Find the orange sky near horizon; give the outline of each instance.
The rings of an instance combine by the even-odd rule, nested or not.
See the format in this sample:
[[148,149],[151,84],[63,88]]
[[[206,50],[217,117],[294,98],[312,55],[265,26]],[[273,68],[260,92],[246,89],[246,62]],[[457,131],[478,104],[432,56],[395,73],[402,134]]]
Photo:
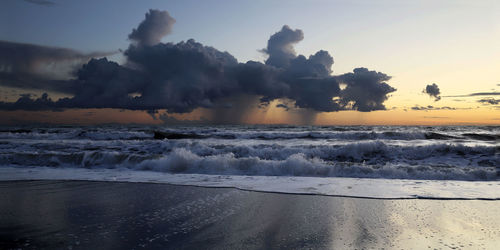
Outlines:
[[[249,124],[287,124],[310,125],[500,125],[500,109],[493,107],[480,107],[456,110],[411,110],[411,108],[398,108],[382,111],[363,112],[353,111],[326,112],[313,114],[300,109],[293,108],[288,111],[275,107],[278,101],[274,101],[266,108],[255,108],[248,110],[245,114],[241,114],[240,123]],[[121,124],[163,124],[168,125],[173,123],[168,122],[164,123],[158,115],[167,113],[161,110],[155,117],[144,111],[138,111],[111,109],[71,109],[57,112],[53,111],[0,111],[1,125],[14,125],[40,123],[57,124],[89,125],[114,123]],[[196,121],[201,119],[212,120],[215,114],[213,110],[203,109],[199,109],[187,114],[168,114],[168,116],[183,121]]]

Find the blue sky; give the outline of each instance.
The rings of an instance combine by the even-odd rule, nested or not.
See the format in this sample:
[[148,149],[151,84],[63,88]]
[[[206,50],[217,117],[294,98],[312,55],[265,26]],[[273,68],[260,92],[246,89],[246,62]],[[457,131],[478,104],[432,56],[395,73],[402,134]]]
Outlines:
[[[49,6],[38,5],[18,0],[5,0],[0,5],[0,39],[14,41],[73,48],[85,51],[125,49],[128,45],[127,36],[130,32],[143,18],[148,9],[168,10],[177,21],[173,33],[163,41],[178,41],[194,38],[198,41],[232,53],[241,61],[263,59],[257,50],[265,47],[268,37],[286,24],[304,31],[306,39],[297,45],[298,53],[311,54],[321,48],[330,50],[334,57],[355,57],[357,62],[362,63],[364,59],[360,52],[371,58],[380,54],[368,50],[376,50],[387,53],[406,49],[407,44],[428,47],[439,47],[441,43],[487,35],[498,28],[499,5],[493,1],[335,1],[320,0],[300,1],[190,1],[138,1],[134,0],[116,1],[80,1],[70,0],[62,1],[54,0],[55,5]],[[346,65],[347,71],[355,65]]]

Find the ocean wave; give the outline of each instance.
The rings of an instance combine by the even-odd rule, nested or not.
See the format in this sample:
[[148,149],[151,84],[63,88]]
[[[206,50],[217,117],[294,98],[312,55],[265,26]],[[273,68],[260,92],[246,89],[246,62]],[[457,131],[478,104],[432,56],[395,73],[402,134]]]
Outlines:
[[0,139],[51,140],[85,139],[92,140],[140,140],[163,139],[175,140],[184,139],[224,139],[283,140],[407,140],[463,140],[496,141],[500,140],[500,135],[496,127],[486,129],[482,128],[466,129],[459,127],[439,127],[435,128],[409,127],[306,127],[261,126],[253,127],[240,127],[185,127],[156,129],[147,127],[133,128],[95,128],[91,127],[63,128],[16,128],[0,130]]
[[62,140],[77,139],[100,140],[134,140],[153,139],[153,134],[148,131],[127,131],[105,130],[91,129],[93,130],[75,129],[53,129],[49,130],[41,129],[36,130],[11,130],[0,132],[0,139],[11,139],[34,140]]
[[24,127],[0,129],[0,166],[72,168],[86,169],[91,168],[141,170],[150,170],[159,172],[237,175],[345,177],[462,180],[499,180],[500,162],[499,127],[469,127],[465,126],[427,127],[349,126],[345,127],[297,126],[202,126],[168,127],[140,126],[131,127],[115,126],[96,127]]
[[176,149],[168,155],[158,159],[148,160],[135,165],[133,169],[180,173],[212,174],[235,175],[289,176],[339,177],[377,178],[410,179],[430,179],[453,180],[497,180],[499,176],[497,168],[491,167],[461,167],[397,164],[373,165],[337,163],[327,162],[319,158],[309,158],[301,153],[294,154],[283,160],[263,160],[257,157],[246,157],[238,158],[233,154],[202,156],[197,155],[185,149]]
[[70,167],[83,168],[121,168],[188,173],[213,174],[270,175],[357,177],[378,178],[479,180],[495,180],[499,178],[498,169],[500,165],[500,146],[467,146],[458,144],[433,144],[421,146],[413,146],[389,145],[381,141],[362,142],[339,145],[286,146],[278,144],[232,145],[216,144],[205,144],[197,142],[184,142],[167,141],[151,146],[151,150],[144,149],[140,150],[124,149],[120,147],[104,150],[97,146],[95,150],[50,150],[34,152],[12,152],[0,154],[0,165]]

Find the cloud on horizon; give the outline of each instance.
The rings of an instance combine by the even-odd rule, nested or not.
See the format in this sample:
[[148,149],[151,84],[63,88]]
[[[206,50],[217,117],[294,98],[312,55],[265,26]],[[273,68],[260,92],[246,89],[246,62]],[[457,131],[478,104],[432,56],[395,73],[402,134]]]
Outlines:
[[487,105],[487,104],[496,105],[500,103],[500,99],[488,98],[482,98],[484,99],[477,100],[477,102]]
[[447,106],[439,107],[435,107],[431,105],[425,106],[421,106],[415,105],[417,106],[411,107],[412,110],[421,111],[439,110],[457,110],[457,108]]
[[[386,109],[384,103],[396,89],[386,83],[392,78],[384,73],[369,70],[365,68],[355,68],[352,72],[336,76],[332,75],[333,58],[327,51],[321,50],[310,56],[297,55],[293,46],[304,38],[302,31],[285,26],[270,37],[266,48],[261,50],[269,56],[265,63],[250,61],[241,64],[230,54],[202,44],[192,39],[177,43],[161,43],[161,39],[172,31],[175,20],[166,11],[150,10],[138,27],[131,32],[129,38],[132,42],[128,49],[124,51],[127,61],[125,65],[120,65],[105,58],[90,60],[73,74],[74,79],[58,82],[51,81],[32,83],[28,80],[20,81],[0,81],[2,85],[29,89],[34,88],[71,93],[74,97],[52,100],[46,94],[34,100],[26,94],[13,103],[0,102],[0,109],[13,110],[23,109],[28,110],[80,108],[110,108],[153,111],[163,109],[170,113],[188,113],[197,108],[207,108],[217,110],[221,105],[243,107],[247,104],[233,97],[243,95],[256,97],[261,106],[267,106],[272,100],[289,99],[296,108],[309,109],[312,113],[351,110],[366,112]],[[0,53],[8,55],[0,60],[2,72],[15,79],[31,76],[38,76],[37,72],[40,62],[57,62],[95,57],[71,50],[31,45],[2,42],[0,46]],[[16,48],[29,48],[17,54],[4,48],[10,46]],[[245,102],[254,102],[252,97]]]

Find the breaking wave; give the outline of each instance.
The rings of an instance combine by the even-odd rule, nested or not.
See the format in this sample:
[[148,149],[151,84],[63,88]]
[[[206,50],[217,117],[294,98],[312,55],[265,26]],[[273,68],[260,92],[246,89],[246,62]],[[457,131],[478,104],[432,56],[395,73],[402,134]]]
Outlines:
[[[308,193],[312,186],[316,192],[327,194],[353,195],[358,197],[409,197],[437,192],[445,184],[454,190],[453,197],[481,197],[498,198],[497,188],[500,182],[500,126],[450,126],[436,127],[358,126],[315,127],[309,126],[197,126],[175,127],[133,126],[110,126],[96,127],[34,127],[0,128],[0,171],[11,174],[0,179],[12,180],[19,176],[30,180],[32,171],[36,178],[52,178],[75,179],[84,178],[114,180],[115,176],[121,176],[122,180],[151,181],[166,178],[173,183],[184,183],[195,178],[197,185],[234,186],[259,190]],[[321,177],[348,177],[357,178],[344,181],[348,187],[357,179],[364,183],[383,182],[384,191],[373,195],[361,190],[354,191],[344,188],[329,189],[320,185],[324,181],[331,184],[346,178],[325,178]],[[416,185],[418,189],[406,189],[404,196],[384,194],[389,186],[396,192],[402,191],[399,183]],[[297,186],[295,178],[312,183]],[[478,193],[475,184],[481,182],[484,191]],[[446,193],[430,195],[436,197],[448,197]],[[219,175],[225,175],[226,181],[218,182]],[[275,181],[279,181],[281,185],[269,187]],[[99,173],[106,173],[105,177],[100,178]],[[424,187],[430,184],[435,185],[428,189]]]

